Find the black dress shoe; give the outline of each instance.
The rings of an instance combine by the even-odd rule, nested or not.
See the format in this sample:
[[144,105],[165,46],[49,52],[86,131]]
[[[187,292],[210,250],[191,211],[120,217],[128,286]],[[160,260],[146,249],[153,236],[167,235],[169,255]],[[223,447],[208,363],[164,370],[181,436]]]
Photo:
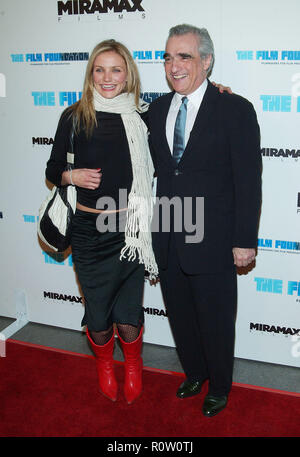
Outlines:
[[201,392],[202,382],[198,381],[190,382],[186,379],[180,386],[176,394],[177,397],[182,399],[185,398],[193,396],[198,394]]
[[218,397],[211,395],[208,394],[205,398],[203,405],[202,411],[205,416],[210,417],[214,416],[217,414],[226,407],[227,403],[227,395]]

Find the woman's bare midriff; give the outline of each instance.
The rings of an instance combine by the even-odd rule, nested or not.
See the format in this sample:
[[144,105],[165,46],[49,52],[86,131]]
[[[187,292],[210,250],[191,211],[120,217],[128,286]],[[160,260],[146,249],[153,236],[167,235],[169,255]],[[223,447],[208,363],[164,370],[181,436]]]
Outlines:
[[97,213],[102,213],[104,212],[109,214],[110,213],[115,213],[125,211],[127,210],[127,208],[123,208],[118,210],[101,210],[93,208],[87,207],[77,202],[76,206],[79,210],[88,212]]

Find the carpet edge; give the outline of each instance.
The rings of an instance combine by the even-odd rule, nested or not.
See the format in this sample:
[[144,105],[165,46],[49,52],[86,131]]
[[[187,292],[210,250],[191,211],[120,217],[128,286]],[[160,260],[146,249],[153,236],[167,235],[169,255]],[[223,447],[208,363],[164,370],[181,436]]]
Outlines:
[[[66,350],[59,348],[55,348],[38,344],[9,338],[7,342],[35,348],[64,354],[69,355],[77,356],[85,358],[94,359],[94,355],[84,354],[80,353]],[[268,392],[272,393],[276,393],[282,395],[286,395],[300,398],[300,393],[281,390],[272,388],[241,383],[233,382],[232,385],[233,386],[255,390]],[[155,372],[163,374],[176,376],[184,378],[185,377],[184,373],[177,372],[150,367],[144,366],[143,369],[147,371]],[[121,365],[125,362],[115,360],[114,363]]]

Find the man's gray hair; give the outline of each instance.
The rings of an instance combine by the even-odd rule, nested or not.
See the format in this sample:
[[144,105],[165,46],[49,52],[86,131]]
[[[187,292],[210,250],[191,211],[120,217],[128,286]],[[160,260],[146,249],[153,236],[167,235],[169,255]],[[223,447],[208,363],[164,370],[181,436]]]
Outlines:
[[169,30],[169,34],[168,39],[174,36],[178,36],[183,35],[190,33],[194,34],[198,37],[199,45],[199,53],[202,59],[204,59],[210,55],[212,56],[211,62],[206,74],[210,74],[212,70],[215,61],[214,46],[207,29],[203,28],[199,28],[188,24],[180,24],[182,25],[177,25],[173,27]]

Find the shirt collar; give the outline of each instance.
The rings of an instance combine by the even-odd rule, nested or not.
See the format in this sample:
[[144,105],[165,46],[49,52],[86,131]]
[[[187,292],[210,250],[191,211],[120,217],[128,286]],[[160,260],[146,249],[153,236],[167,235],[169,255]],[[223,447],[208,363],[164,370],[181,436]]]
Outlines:
[[[198,109],[200,105],[202,100],[208,84],[207,79],[205,79],[201,85],[192,93],[187,96],[188,100],[188,103],[190,103],[196,107]],[[174,96],[172,100],[172,105],[173,103],[174,107],[180,105],[183,97],[183,95],[176,92],[175,92]]]

